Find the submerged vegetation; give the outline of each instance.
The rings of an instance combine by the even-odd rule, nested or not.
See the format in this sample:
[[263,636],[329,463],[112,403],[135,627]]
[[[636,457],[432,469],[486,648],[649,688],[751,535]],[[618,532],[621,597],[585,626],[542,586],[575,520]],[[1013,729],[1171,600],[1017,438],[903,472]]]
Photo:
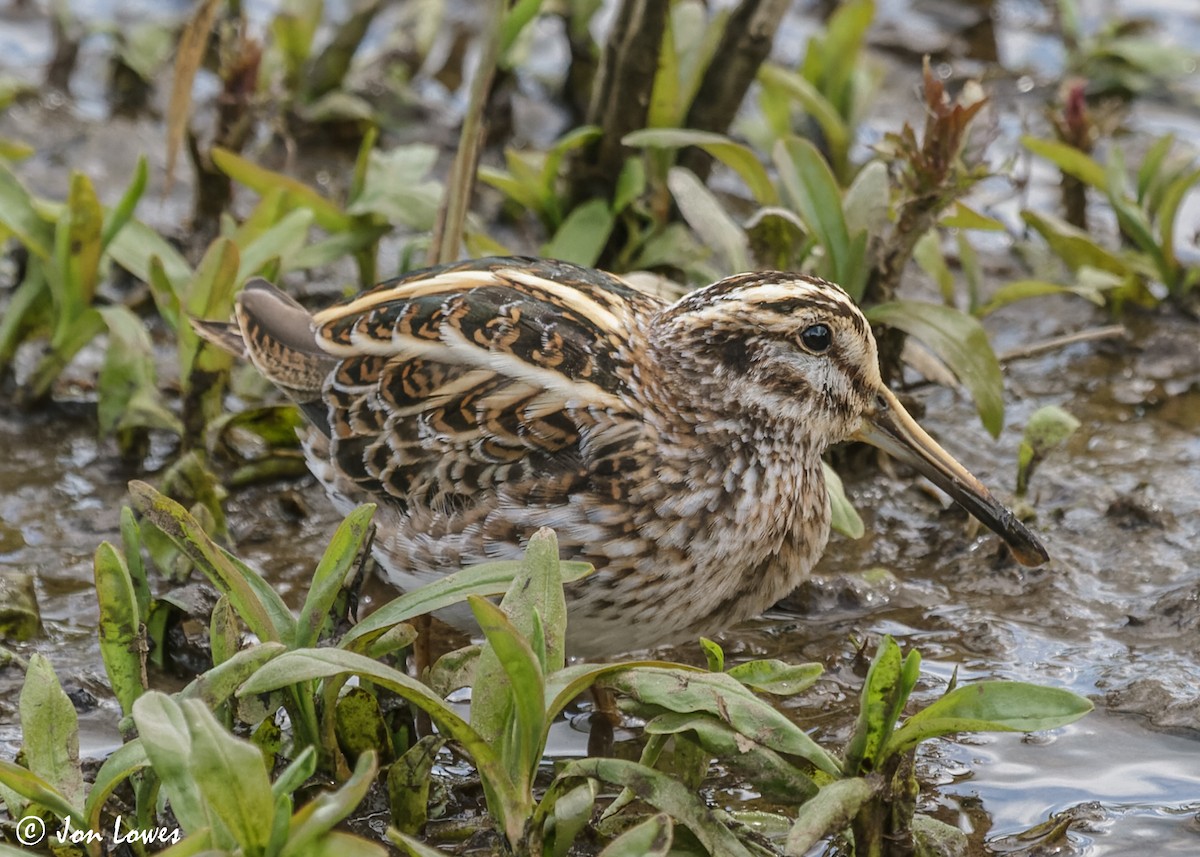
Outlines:
[[[319,0],[284,1],[265,23],[233,0],[200,0],[184,22],[143,25],[115,35],[110,94],[115,110],[144,111],[173,55],[162,170],[147,152],[111,202],[85,172],[71,169],[64,199],[45,198],[22,171],[38,142],[0,139],[0,234],[9,248],[11,288],[0,298],[0,368],[4,396],[24,409],[45,407],[84,374],[98,426],[130,468],[152,467],[156,489],[134,480],[117,544],[101,543],[94,558],[100,649],[126,741],[93,771],[79,758],[76,713],[46,657],[0,651],[0,662],[24,667],[21,756],[0,761],[0,792],[11,823],[37,817],[51,830],[177,830],[182,842],[134,843],[134,853],[278,855],[452,853],[466,846],[518,854],[853,854],[955,853],[962,835],[921,814],[914,757],[921,742],[962,732],[1051,730],[1084,715],[1092,704],[1069,691],[999,680],[920,687],[920,656],[885,635],[861,643],[858,717],[844,741],[815,738],[782,704],[818,683],[821,665],[744,658],[727,668],[721,647],[702,640],[708,668],[657,661],[567,664],[562,586],[590,572],[583,563],[559,562],[552,532],[532,539],[525,562],[479,565],[399,598],[353,624],[373,508],[356,509],[333,536],[297,611],[231,548],[224,504],[229,490],[304,472],[294,436],[301,419],[194,334],[188,318],[227,319],[238,290],[255,275],[295,286],[333,279],[351,291],[397,273],[468,255],[527,252],[605,268],[672,295],[737,271],[779,267],[840,282],[880,328],[885,372],[962,386],[992,437],[1005,430],[1001,366],[982,320],[1012,303],[1065,293],[1101,306],[1118,319],[1131,312],[1197,313],[1200,269],[1182,214],[1200,183],[1196,154],[1173,135],[1113,139],[1129,101],[1169,87],[1197,58],[1175,51],[1154,55],[1135,26],[1087,31],[1072,0],[1059,0],[1064,47],[1077,82],[1045,99],[1046,123],[1021,138],[1020,163],[1050,165],[1063,177],[1060,207],[988,211],[979,190],[1013,167],[993,154],[988,86],[953,77],[927,58],[913,81],[912,120],[878,133],[865,127],[883,72],[866,46],[876,10],[873,0],[842,2],[792,65],[773,58],[772,42],[792,10],[786,1],[748,0],[715,11],[697,0],[620,0],[603,30],[599,2],[487,1],[488,22],[476,32],[455,25],[449,2],[359,3],[335,21]],[[591,688],[615,694],[640,735],[632,757],[545,761],[551,723]],[[205,661],[176,694],[155,689],[187,609],[164,590],[193,575],[217,592],[202,612]],[[416,679],[404,669],[418,616],[466,601],[485,642],[445,654]],[[1027,418],[1015,484],[1026,515],[1036,514],[1029,484],[1037,466],[1079,426],[1068,412],[1048,407]],[[430,816],[456,804],[445,772],[469,762],[487,818],[428,837]],[[434,84],[458,98],[454,147],[414,141],[411,127],[431,122],[418,91]],[[186,168],[193,172],[190,226],[149,223],[144,201]],[[552,133],[515,128],[513,90],[532,85],[566,117]],[[729,772],[770,803],[770,810],[723,809],[704,795],[716,771]],[[70,79],[70,58],[87,28],[61,3],[56,14],[57,58],[48,85]],[[1028,261],[1025,270],[998,281],[977,246],[1001,236]],[[536,81],[549,25],[569,60],[553,83]],[[864,524],[831,476],[836,529],[861,536]],[[337,166],[304,172],[292,157],[309,146]],[[435,52],[436,27],[459,27],[453,46]],[[373,22],[391,26],[385,49],[369,49]],[[111,854],[112,836],[63,853]],[[472,686],[470,709],[446,700]],[[22,606],[21,637],[37,634]],[[21,834],[1,822],[0,842]],[[199,78],[212,97],[192,98]]]

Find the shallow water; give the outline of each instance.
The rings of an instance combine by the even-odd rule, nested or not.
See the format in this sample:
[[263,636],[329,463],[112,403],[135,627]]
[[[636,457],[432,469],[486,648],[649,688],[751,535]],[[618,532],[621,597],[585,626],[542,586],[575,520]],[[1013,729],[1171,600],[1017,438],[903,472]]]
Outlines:
[[[1006,367],[1007,425],[998,441],[983,432],[969,402],[953,391],[927,387],[912,394],[927,412],[921,422],[1001,496],[1010,498],[1020,429],[1036,407],[1058,403],[1083,421],[1081,430],[1043,465],[1032,481],[1032,499],[1053,563],[1029,571],[995,561],[996,538],[968,532],[967,520],[909,474],[889,477],[870,467],[848,479],[848,489],[867,522],[867,537],[854,543],[835,537],[816,577],[776,611],[722,638],[730,656],[820,661],[828,672],[818,687],[786,707],[830,742],[846,736],[862,677],[855,671],[854,641],[889,633],[925,657],[918,698],[933,699],[957,669],[959,679],[1011,678],[1067,687],[1096,701],[1096,713],[1050,735],[978,737],[926,747],[920,763],[926,809],[970,832],[975,846],[1005,853],[1034,853],[1020,833],[1060,812],[1074,819],[1057,853],[1100,855],[1200,853],[1200,391],[1200,332],[1195,323],[1162,314],[1128,320],[1128,338],[1073,346]],[[28,415],[0,400],[0,570],[34,573],[46,633],[14,650],[47,654],[68,687],[79,688],[84,751],[98,756],[120,742],[96,642],[91,556],[100,540],[115,539],[127,479],[144,475],[123,469],[110,442],[97,440],[86,384],[65,387],[65,403]],[[9,109],[3,132],[36,142],[40,153],[21,174],[41,193],[61,195],[69,165],[99,178],[104,193],[118,193],[140,148],[161,159],[161,126],[155,119],[93,121],[105,113],[101,94],[84,87],[75,110],[56,97]],[[230,517],[239,553],[275,580],[290,602],[295,603],[337,520],[317,488],[308,482],[251,489],[230,498]],[[1000,92],[1052,87],[1063,58],[1052,49],[1046,6],[1015,0],[998,4],[996,45],[1012,77],[994,83]],[[1109,321],[1081,300],[1046,299],[1010,307],[987,321],[999,352]],[[1083,3],[1090,21],[1115,11],[1153,15],[1177,43],[1200,44],[1200,16],[1191,0],[1160,0],[1156,4]],[[895,128],[894,116],[911,116],[915,62],[882,37],[897,81],[869,127]],[[0,13],[0,46],[19,44],[25,70],[46,60],[45,18]],[[1140,126],[1200,137],[1197,115],[1170,102],[1146,100],[1133,113]],[[21,677],[12,667],[0,669],[0,754],[10,759],[19,741],[14,710]],[[140,215],[157,225],[177,224],[186,216],[186,181],[168,196],[149,195]],[[881,26],[905,34],[914,10],[937,17],[926,3],[880,2]],[[1016,136],[1033,108],[1015,99],[997,121],[1006,137]],[[1038,173],[1030,196],[1049,204],[1054,200],[1053,176]],[[296,487],[311,513],[296,520],[279,496]],[[558,753],[577,753],[583,741],[567,727],[554,736]],[[720,784],[715,800],[745,800],[738,783]],[[95,367],[96,354],[84,354],[74,374],[83,380]],[[1195,203],[1184,213],[1189,236],[1200,222]],[[995,215],[1006,217],[1008,187],[997,192]],[[866,581],[867,569],[886,569],[889,582]],[[676,656],[696,662],[700,652],[686,649]],[[793,37],[807,38],[799,15]],[[945,25],[934,36],[958,37]]]

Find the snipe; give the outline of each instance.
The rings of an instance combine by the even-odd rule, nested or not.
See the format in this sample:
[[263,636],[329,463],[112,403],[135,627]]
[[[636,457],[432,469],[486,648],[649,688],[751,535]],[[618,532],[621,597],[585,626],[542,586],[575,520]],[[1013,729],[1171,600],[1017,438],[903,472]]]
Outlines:
[[608,274],[560,262],[525,258],[490,258],[418,271],[313,314],[262,279],[249,283],[238,299],[235,324],[196,323],[203,336],[248,357],[265,376],[299,404],[313,425],[303,442],[310,467],[342,512],[367,499],[379,503],[374,553],[396,586],[408,589],[470,563],[520,556],[524,540],[541,525],[555,528],[564,556],[593,562],[599,571],[569,589],[568,649],[574,655],[597,656],[640,649],[716,631],[763,611],[798,585],[825,549],[831,519],[820,459],[829,445],[857,436],[909,462],[1006,541],[1019,562],[1037,566],[1048,558],[1040,542],[971,475],[916,424],[881,380],[875,343],[866,319],[837,285],[795,273],[765,272],[735,275],[667,304]]

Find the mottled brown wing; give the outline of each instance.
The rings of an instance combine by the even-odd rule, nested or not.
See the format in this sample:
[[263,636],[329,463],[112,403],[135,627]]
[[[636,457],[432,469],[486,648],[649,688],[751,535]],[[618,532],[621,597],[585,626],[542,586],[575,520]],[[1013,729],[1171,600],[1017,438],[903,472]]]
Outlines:
[[603,455],[591,438],[598,427],[630,420],[628,344],[633,317],[656,310],[658,302],[610,276],[560,263],[529,259],[504,259],[444,267],[389,283],[314,316],[319,345],[339,361],[323,395],[329,407],[330,453],[341,472],[368,493],[391,496],[403,509],[421,508],[440,516],[472,518],[474,508],[494,504],[500,487],[530,504],[553,505],[592,482]]

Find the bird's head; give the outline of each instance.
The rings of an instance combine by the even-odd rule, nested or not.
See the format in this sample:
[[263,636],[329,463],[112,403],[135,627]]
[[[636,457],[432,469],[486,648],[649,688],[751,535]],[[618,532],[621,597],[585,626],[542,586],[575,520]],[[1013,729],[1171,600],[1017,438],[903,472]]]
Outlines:
[[917,424],[882,380],[877,348],[869,323],[848,295],[835,284],[796,273],[763,272],[733,276],[691,293],[663,311],[657,323],[678,362],[694,359],[694,366],[679,366],[681,377],[691,377],[699,390],[719,391],[726,404],[773,431],[789,431],[818,453],[830,444],[850,439],[866,441],[912,465],[1007,542],[1020,563],[1039,566],[1048,559],[1044,546],[987,489]]

